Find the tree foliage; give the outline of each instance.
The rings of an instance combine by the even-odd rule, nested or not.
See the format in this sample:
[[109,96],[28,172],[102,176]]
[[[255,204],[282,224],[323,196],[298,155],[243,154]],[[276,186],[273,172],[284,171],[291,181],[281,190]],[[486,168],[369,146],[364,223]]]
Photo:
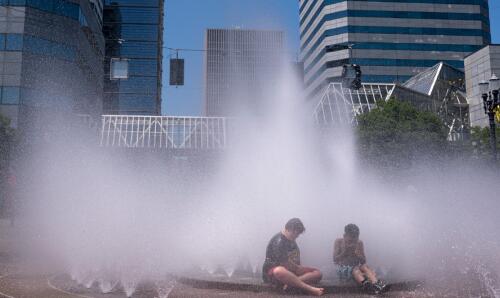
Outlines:
[[[473,156],[478,159],[491,160],[492,154],[491,148],[490,141],[489,127],[483,127],[483,128],[476,126],[477,127],[472,127],[471,132],[471,146],[473,150]],[[500,128],[497,123],[496,132],[496,146],[498,151],[500,151]]]
[[358,125],[357,129],[360,154],[362,158],[383,167],[396,168],[407,167],[414,163],[423,160],[421,159],[439,158],[446,148],[446,140],[447,134],[445,126],[439,117],[435,114],[431,112],[419,110],[408,102],[392,99],[386,102],[378,102],[376,108],[367,113],[362,114],[358,116]]

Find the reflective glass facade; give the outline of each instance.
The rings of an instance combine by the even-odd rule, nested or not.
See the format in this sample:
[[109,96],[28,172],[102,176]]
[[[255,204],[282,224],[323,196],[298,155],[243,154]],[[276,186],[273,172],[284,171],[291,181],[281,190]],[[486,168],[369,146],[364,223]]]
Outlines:
[[0,112],[10,118],[13,124],[29,135],[44,127],[37,121],[48,115],[77,113],[90,115],[94,117],[101,114],[102,109],[104,42],[101,26],[89,2],[73,0],[0,0],[2,18],[6,24],[0,30]]
[[[305,80],[309,95],[322,89],[328,82],[335,81],[341,74],[340,68],[344,61],[361,65],[363,76],[363,81],[367,82],[379,79],[382,83],[402,82],[417,73],[442,61],[452,66],[462,69],[464,57],[491,42],[488,0],[403,0],[397,1],[381,0],[299,0],[300,19],[301,57],[305,67]],[[350,45],[352,49],[342,48],[328,52],[325,47],[333,45]]]
[[[128,114],[159,115],[161,111],[162,50],[163,44],[162,36],[163,18],[163,0],[106,0],[104,10],[104,25],[103,30],[106,40],[105,77],[105,91],[104,114]],[[110,62],[112,58],[129,59],[128,79],[110,80]]]

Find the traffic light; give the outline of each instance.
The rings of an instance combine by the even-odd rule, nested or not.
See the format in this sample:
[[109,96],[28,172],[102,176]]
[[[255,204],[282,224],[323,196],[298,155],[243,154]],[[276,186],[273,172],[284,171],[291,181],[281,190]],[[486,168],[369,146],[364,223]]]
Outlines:
[[184,85],[184,59],[180,59],[176,58],[174,59],[170,59],[170,79],[169,81],[170,85],[175,86],[180,86]]
[[360,66],[356,64],[345,64],[343,65],[342,76],[342,83],[344,88],[352,89],[357,90],[361,88],[361,76],[362,74]]

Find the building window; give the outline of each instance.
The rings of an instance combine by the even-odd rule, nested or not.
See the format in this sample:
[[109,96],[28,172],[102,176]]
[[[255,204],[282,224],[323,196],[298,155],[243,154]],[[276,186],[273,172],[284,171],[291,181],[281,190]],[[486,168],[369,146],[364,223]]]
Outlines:
[[80,6],[77,4],[65,1],[56,1],[53,8],[53,12],[59,15],[65,16],[73,19],[78,20],[79,16]]
[[66,45],[35,37],[27,35],[24,38],[24,51],[34,54],[53,57],[59,59],[70,61],[75,61],[76,57],[76,51],[73,47]]
[[20,34],[7,34],[6,39],[6,45],[5,49],[8,51],[21,51],[23,47],[23,36]]
[[[19,5],[23,6],[26,5],[26,0],[10,0],[8,4],[10,5],[14,5],[18,6]],[[8,1],[4,1],[2,2],[6,2]]]
[[111,57],[110,66],[110,80],[128,79],[128,71],[129,61],[128,59],[112,58]]
[[20,88],[18,87],[2,87],[2,96],[1,100],[2,104],[19,104],[20,92]]
[[79,9],[79,22],[82,27],[87,27],[89,26],[85,16],[81,9]]
[[28,0],[28,5],[32,7],[39,8],[42,10],[48,11],[52,11],[53,1],[43,0],[36,1],[30,0],[29,2]]

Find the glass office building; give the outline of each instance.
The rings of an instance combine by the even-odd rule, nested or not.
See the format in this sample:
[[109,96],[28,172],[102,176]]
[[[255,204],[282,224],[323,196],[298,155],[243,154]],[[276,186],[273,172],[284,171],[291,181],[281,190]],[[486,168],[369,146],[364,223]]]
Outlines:
[[330,82],[337,81],[341,73],[343,64],[351,63],[360,65],[363,73],[362,82],[375,82],[384,83],[403,82],[419,72],[442,61],[449,65],[460,69],[464,68],[464,57],[491,42],[488,0],[407,0],[401,1],[379,0],[299,0],[300,20],[301,58],[304,63],[306,88],[309,95],[315,94]]
[[[161,104],[163,29],[163,0],[105,0],[103,30],[106,40],[106,53],[104,69],[105,75],[104,106],[104,114],[111,114],[159,115],[161,111]],[[112,73],[121,74],[112,78]],[[115,67],[111,69],[112,62]]]
[[104,42],[102,30],[94,10],[89,1],[67,0],[38,1],[32,0],[5,0],[0,2],[0,61],[0,112],[10,118],[13,126],[25,129],[43,130],[44,119],[58,115],[77,113],[97,116],[102,109]]

